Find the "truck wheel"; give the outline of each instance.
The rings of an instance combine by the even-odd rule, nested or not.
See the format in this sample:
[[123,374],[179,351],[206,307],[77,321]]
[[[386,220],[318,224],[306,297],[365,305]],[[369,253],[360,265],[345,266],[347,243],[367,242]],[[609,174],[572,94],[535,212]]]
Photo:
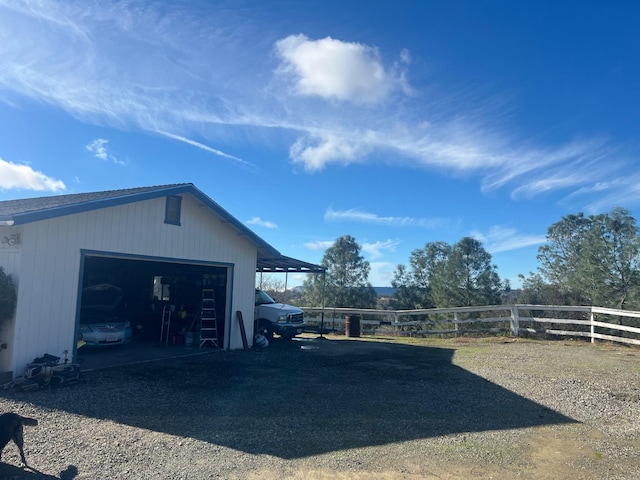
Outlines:
[[261,332],[266,338],[269,342],[272,342],[273,338],[273,329],[270,322],[266,320],[260,320],[258,324],[258,328]]

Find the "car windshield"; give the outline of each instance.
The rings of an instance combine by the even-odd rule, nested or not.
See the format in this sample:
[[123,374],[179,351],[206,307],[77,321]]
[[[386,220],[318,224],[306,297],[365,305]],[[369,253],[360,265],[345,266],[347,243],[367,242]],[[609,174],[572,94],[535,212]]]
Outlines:
[[84,288],[82,295],[82,308],[87,309],[111,311],[115,310],[118,306],[122,298],[123,294],[122,290],[116,286],[108,284],[100,284]]
[[276,303],[268,294],[263,291],[259,290],[256,290],[255,295],[255,305],[270,304]]

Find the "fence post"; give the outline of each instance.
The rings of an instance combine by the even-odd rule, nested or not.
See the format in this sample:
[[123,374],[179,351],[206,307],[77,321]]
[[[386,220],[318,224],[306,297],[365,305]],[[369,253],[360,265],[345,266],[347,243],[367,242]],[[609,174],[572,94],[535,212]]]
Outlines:
[[511,306],[511,332],[513,336],[518,337],[519,335],[519,315],[518,306],[514,304],[514,305]]
[[594,324],[595,316],[592,308],[590,311],[590,331],[591,343],[595,343],[595,338],[594,336],[595,332],[595,328]]
[[458,321],[458,313],[456,312],[454,312],[454,322],[455,336],[457,337],[459,333],[459,325],[457,321]]
[[396,309],[393,314],[393,334],[394,336],[398,336],[397,328],[398,318],[398,313]]

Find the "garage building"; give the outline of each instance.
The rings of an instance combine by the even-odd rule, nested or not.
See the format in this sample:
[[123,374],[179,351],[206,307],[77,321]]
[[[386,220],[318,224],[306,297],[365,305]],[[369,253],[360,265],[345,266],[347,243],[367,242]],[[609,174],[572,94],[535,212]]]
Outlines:
[[0,371],[20,375],[28,363],[46,353],[75,361],[80,330],[83,291],[95,285],[115,285],[124,292],[121,303],[122,314],[130,321],[135,341],[183,342],[185,333],[197,330],[202,314],[202,298],[213,295],[215,326],[215,341],[201,342],[207,335],[196,337],[195,344],[204,348],[236,349],[244,347],[237,312],[242,312],[249,344],[253,337],[254,288],[256,272],[322,271],[320,267],[284,256],[240,222],[191,183],[13,200],[0,202],[0,264],[17,285],[18,299],[14,319],[6,324],[0,334]]

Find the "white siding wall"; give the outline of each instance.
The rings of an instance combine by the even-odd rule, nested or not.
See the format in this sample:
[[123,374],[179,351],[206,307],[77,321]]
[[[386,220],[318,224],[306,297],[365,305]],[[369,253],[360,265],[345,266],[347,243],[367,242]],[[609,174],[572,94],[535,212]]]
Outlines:
[[73,352],[81,253],[81,249],[146,256],[224,263],[232,266],[230,292],[230,323],[225,330],[230,336],[229,348],[242,348],[235,311],[242,311],[248,331],[248,335],[252,335],[255,271],[257,247],[245,237],[240,235],[190,195],[183,195],[181,226],[164,224],[165,199],[161,198],[42,221],[23,226],[19,273],[18,308],[16,318],[13,357],[11,368],[18,376],[28,362],[45,353],[64,357],[64,351]]

